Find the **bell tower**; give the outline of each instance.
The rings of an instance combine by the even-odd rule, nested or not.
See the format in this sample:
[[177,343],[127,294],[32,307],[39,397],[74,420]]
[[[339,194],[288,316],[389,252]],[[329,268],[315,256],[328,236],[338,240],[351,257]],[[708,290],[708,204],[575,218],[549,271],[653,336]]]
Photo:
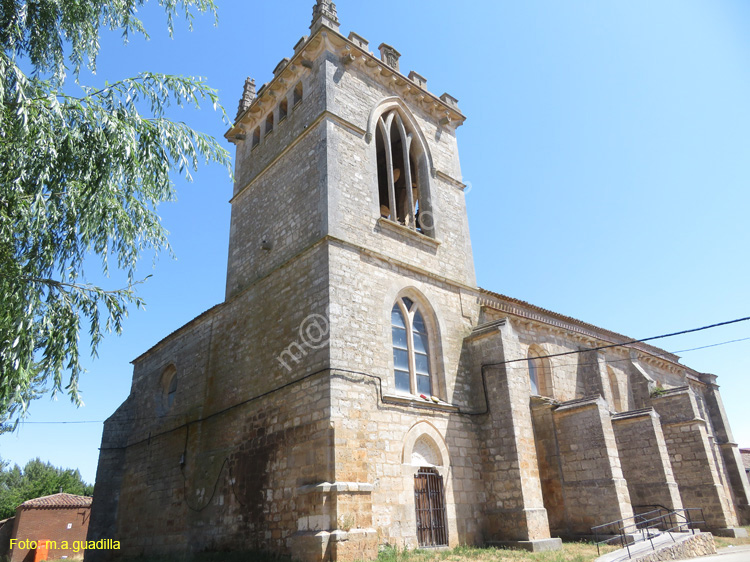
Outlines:
[[317,243],[344,245],[358,252],[370,252],[410,264],[435,275],[470,287],[476,284],[456,140],[456,128],[464,122],[457,100],[448,94],[437,96],[427,90],[427,80],[415,71],[402,74],[398,50],[382,42],[374,55],[367,40],[352,32],[346,37],[341,34],[335,3],[319,0],[314,7],[310,36],[299,39],[291,56],[278,62],[271,80],[257,88],[254,80],[247,78],[234,125],[225,136],[236,145],[236,177],[233,199],[227,281],[228,299]]
[[[258,87],[250,77],[246,81],[235,124],[225,135],[237,148],[227,281],[227,305],[264,288],[262,309],[280,299],[284,305],[266,319],[293,342],[283,353],[280,363],[266,366],[284,381],[322,372],[329,397],[330,457],[306,481],[305,509],[299,511],[291,551],[314,560],[359,558],[377,552],[377,538],[405,546],[424,545],[415,516],[414,491],[403,498],[402,526],[382,525],[392,514],[394,498],[387,487],[414,489],[415,475],[408,467],[385,475],[383,465],[402,466],[403,460],[395,454],[426,404],[443,413],[468,400],[464,380],[457,379],[464,338],[476,323],[478,310],[469,293],[476,292],[475,276],[455,130],[465,121],[454,96],[431,94],[422,74],[403,71],[400,51],[382,42],[374,53],[366,39],[353,32],[343,36],[334,3],[320,0],[314,5],[310,36],[299,39],[290,57],[280,60],[270,81]],[[452,545],[477,538],[458,528],[461,506],[447,498],[439,540]],[[390,453],[371,450],[377,434],[389,427],[383,412],[395,404],[403,412],[402,428],[395,432]],[[447,463],[421,471],[422,477],[450,488],[447,456],[434,455]],[[306,321],[315,317],[315,342],[309,342]],[[429,447],[440,450],[441,434],[437,432]]]

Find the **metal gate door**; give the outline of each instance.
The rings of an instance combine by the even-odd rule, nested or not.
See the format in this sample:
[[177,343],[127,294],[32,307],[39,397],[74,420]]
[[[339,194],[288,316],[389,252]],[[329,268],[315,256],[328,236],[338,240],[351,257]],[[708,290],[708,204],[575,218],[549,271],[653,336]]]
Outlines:
[[415,504],[418,542],[420,547],[431,547],[448,545],[445,504],[442,477],[434,468],[420,468],[415,477]]

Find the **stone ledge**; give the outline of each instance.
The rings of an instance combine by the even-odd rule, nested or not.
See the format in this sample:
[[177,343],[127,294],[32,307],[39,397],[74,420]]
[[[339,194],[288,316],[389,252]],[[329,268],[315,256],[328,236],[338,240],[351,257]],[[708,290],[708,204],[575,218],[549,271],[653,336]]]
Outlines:
[[490,335],[498,334],[499,330],[507,324],[507,317],[496,321],[489,322],[476,326],[472,331],[465,339],[466,340],[471,341]]
[[612,415],[612,421],[618,420],[637,419],[635,418],[649,417],[655,415],[659,417],[654,408],[653,407],[641,409],[628,411],[617,413]]
[[600,395],[594,395],[564,402],[563,402],[556,408],[555,413],[560,414],[570,411],[592,407],[596,407],[600,404],[606,405],[606,403]]
[[330,535],[330,541],[335,542],[341,542],[351,540],[357,541],[377,536],[377,531],[372,528],[359,528],[346,531],[338,529],[331,532]]
[[351,492],[360,493],[368,493],[372,492],[374,487],[373,484],[356,482],[336,482],[332,483],[328,482],[324,482],[320,483],[302,486],[297,489],[297,494],[302,495],[312,493],[328,493],[332,492],[337,493]]
[[454,413],[455,412],[460,412],[458,407],[441,401],[437,403],[430,401],[429,402],[416,396],[408,395],[403,395],[383,394],[382,397],[384,403],[394,404],[441,411]]
[[526,541],[491,541],[486,544],[489,546],[525,550],[531,552],[542,552],[560,550],[562,547],[562,540],[559,538],[550,538],[548,539],[542,539]]
[[406,238],[410,238],[415,241],[433,249],[437,249],[441,242],[437,240],[401,224],[384,217],[379,217],[377,223],[381,230]]

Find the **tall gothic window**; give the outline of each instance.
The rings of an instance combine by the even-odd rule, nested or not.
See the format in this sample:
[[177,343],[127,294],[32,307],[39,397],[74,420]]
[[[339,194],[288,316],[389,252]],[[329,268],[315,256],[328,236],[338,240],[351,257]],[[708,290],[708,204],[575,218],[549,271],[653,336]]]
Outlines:
[[400,114],[395,109],[381,115],[378,119],[376,134],[376,141],[379,199],[381,216],[420,232],[431,235],[432,225],[432,215],[425,212],[421,189],[419,159],[417,153],[417,145],[413,133],[408,131]]
[[415,394],[423,394],[429,397],[432,393],[428,333],[423,316],[415,302],[406,297],[402,297],[394,304],[391,315],[394,367],[395,385],[396,391]]

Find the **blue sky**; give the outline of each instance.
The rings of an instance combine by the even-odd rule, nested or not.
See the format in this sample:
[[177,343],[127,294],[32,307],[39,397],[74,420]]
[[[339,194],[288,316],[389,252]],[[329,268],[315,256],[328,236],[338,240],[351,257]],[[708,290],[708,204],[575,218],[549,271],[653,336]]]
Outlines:
[[[747,218],[750,200],[750,5],[741,1],[583,1],[409,2],[385,0],[375,3],[344,1],[337,4],[342,33],[356,32],[369,40],[373,52],[382,41],[401,51],[401,72],[414,70],[426,77],[432,93],[454,95],[467,118],[458,135],[478,285],[640,339],[750,315],[748,290],[750,233]],[[56,465],[80,468],[86,481],[94,481],[102,423],[128,395],[132,371],[130,361],[172,331],[224,298],[231,186],[225,171],[216,166],[200,169],[191,185],[178,180],[178,201],[159,208],[178,259],[161,256],[154,269],[149,256],[141,263],[140,275],[154,274],[139,292],[149,303],[145,311],[132,310],[122,337],[108,336],[80,382],[86,407],[77,409],[64,398],[33,402],[29,419],[16,434],[0,436],[0,456],[20,465],[37,456]],[[152,40],[133,39],[124,47],[118,33],[104,33],[94,85],[148,71],[205,76],[218,91],[229,116],[234,117],[245,77],[253,76],[259,85],[271,78],[273,69],[309,27],[313,0],[262,2],[220,0],[219,25],[214,28],[211,16],[197,17],[193,33],[179,20],[173,41],[167,37],[165,19],[153,4],[141,12]],[[750,447],[750,421],[746,377],[750,340],[681,353],[682,362],[698,370],[717,374],[734,435],[741,446]],[[653,343],[675,352],[750,337],[750,321]],[[227,126],[208,108],[171,113],[196,128],[221,137]]]

